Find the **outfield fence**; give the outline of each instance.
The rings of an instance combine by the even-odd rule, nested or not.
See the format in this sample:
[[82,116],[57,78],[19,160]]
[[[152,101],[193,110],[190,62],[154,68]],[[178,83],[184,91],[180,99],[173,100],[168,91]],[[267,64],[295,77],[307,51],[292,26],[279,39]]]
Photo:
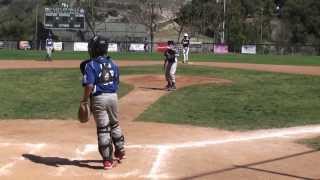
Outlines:
[[[284,55],[320,55],[320,45],[300,45],[278,44],[246,44],[236,48],[232,45],[225,45],[209,43],[196,42],[192,42],[190,46],[190,53],[215,53],[219,54],[232,53],[255,54]],[[122,41],[117,42],[110,42],[109,47],[111,44],[113,48],[112,51],[117,52],[151,52],[151,47],[153,52],[163,52],[164,49],[166,49],[166,42],[157,42],[152,44],[148,42]],[[39,42],[39,47],[35,48],[30,40],[29,43],[29,47],[25,48],[25,43],[21,44],[21,42],[28,42],[28,41],[12,41],[0,40],[0,49],[7,49],[11,50],[20,49],[32,49],[45,50],[45,42]],[[66,41],[68,42],[61,42],[63,51],[75,51],[75,45],[77,42]],[[176,45],[182,50],[180,43]],[[84,52],[87,49],[83,49]]]

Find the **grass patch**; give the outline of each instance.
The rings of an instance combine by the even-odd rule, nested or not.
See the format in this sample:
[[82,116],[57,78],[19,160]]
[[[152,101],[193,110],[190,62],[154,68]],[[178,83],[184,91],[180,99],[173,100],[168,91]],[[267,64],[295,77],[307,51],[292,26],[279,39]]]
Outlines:
[[[38,51],[32,50],[28,51],[20,50],[0,50],[0,60],[41,60],[45,59],[46,55],[46,51]],[[131,52],[117,53],[112,52],[108,54],[114,59],[117,60],[163,60],[163,54],[161,53],[129,53]],[[76,52],[68,51],[58,52],[59,51],[52,53],[53,60],[82,60],[90,58],[87,52]]]
[[[182,88],[161,98],[136,119],[136,120],[181,124],[187,124],[208,127],[213,127],[232,130],[248,130],[266,128],[278,128],[320,123],[320,77],[314,76],[295,75],[228,69],[221,69],[205,67],[197,67],[180,65],[177,74],[184,75],[210,76],[232,80],[234,84],[224,85],[216,85],[212,84]],[[0,119],[14,119],[18,118],[29,119],[75,119],[79,101],[82,94],[82,88],[80,84],[80,72],[75,69],[66,70],[60,69],[53,70],[0,70],[0,101]],[[121,68],[121,75],[140,74],[163,74],[161,65],[146,67],[131,67]],[[121,83],[120,96],[128,92],[132,87]]]
[[234,54],[220,55],[208,54],[204,54],[199,56],[198,54],[191,54],[191,58],[190,56],[191,61],[208,61],[221,62],[242,63],[264,64],[286,65],[304,65],[308,66],[313,65],[320,65],[320,56],[303,56],[297,55],[293,56],[287,55],[256,55]]
[[232,130],[247,130],[271,128],[278,128],[320,123],[320,77],[297,75],[292,75],[251,71],[220,69],[180,66],[178,69],[178,74],[191,75],[206,75],[228,79],[233,81],[234,83],[230,85],[208,85],[194,86],[181,89],[162,98],[154,104],[138,117],[137,120],[181,124],[187,124],[208,127],[213,127]]
[[[225,62],[243,63],[266,64],[291,65],[305,65],[309,66],[316,65],[320,65],[320,56],[293,56],[287,55],[283,56],[277,55],[254,55],[232,54],[225,55],[205,54],[200,54],[194,53],[190,55],[190,61],[202,61]],[[22,60],[30,59],[35,60],[43,60],[46,55],[46,51],[35,51],[13,50],[0,50],[0,59],[13,60],[19,59]],[[111,53],[109,54],[113,59],[118,60],[163,60],[163,53],[143,53],[125,52],[123,53]],[[88,58],[88,52],[75,52],[65,51],[63,52],[53,52],[53,60],[83,60]],[[181,54],[180,59],[181,61],[182,56]]]
[[312,139],[307,139],[299,140],[298,143],[306,145],[311,148],[316,150],[320,150],[320,135],[319,137],[311,138]]
[[[1,80],[0,85],[0,101],[2,102],[0,105],[0,119],[74,119],[76,118],[79,102],[82,96],[81,77],[79,70],[1,70],[0,73]],[[121,97],[132,89],[133,87],[127,84],[121,83],[120,86],[119,96]]]

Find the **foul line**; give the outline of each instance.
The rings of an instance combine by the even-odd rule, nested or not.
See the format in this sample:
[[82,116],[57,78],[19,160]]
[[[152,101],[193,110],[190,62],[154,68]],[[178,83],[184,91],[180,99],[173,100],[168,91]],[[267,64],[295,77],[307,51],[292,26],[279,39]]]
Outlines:
[[[125,145],[126,149],[157,149],[158,151],[156,157],[148,174],[149,175],[143,175],[138,177],[156,179],[163,178],[167,178],[170,176],[159,174],[159,172],[171,150],[187,148],[198,148],[216,145],[222,144],[242,142],[247,141],[251,141],[264,139],[279,138],[299,138],[298,135],[315,134],[320,133],[320,125],[317,126],[310,126],[280,129],[263,130],[252,132],[245,132],[241,134],[228,137],[220,137],[221,139],[210,140],[202,141],[194,141],[182,143],[162,144],[149,144]],[[77,148],[73,159],[81,160],[83,157],[92,152],[95,152],[97,148],[97,144],[85,144],[82,150]],[[29,152],[29,154],[35,153],[35,151],[39,150],[46,144],[28,144],[26,143],[20,144],[0,143],[0,146],[25,145],[30,146],[34,149]],[[19,161],[23,160],[25,158],[21,157],[16,160],[0,168],[0,175],[8,174],[8,169],[12,167]],[[58,171],[56,175],[60,177],[67,168],[62,166]],[[126,173],[123,177],[136,176],[138,172],[136,171]],[[121,177],[117,175],[113,175],[109,178],[117,177]]]
[[163,147],[159,147],[159,149],[156,159],[153,163],[152,167],[147,177],[148,178],[154,179],[158,179],[159,178],[158,175],[159,170],[160,172],[162,162],[165,162],[165,158],[169,152],[169,149],[165,146]]

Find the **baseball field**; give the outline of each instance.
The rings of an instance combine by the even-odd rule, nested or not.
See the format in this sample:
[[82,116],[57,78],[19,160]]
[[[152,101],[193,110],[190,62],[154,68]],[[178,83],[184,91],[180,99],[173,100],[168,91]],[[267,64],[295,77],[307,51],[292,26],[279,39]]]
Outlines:
[[103,169],[97,148],[96,131],[93,119],[85,124],[80,124],[76,119],[79,102],[82,94],[81,79],[79,68],[80,61],[89,57],[86,53],[59,52],[54,54],[52,62],[42,61],[46,53],[39,51],[8,51],[0,50],[0,57],[0,136],[0,179],[66,179],[217,179],[320,179],[320,110],[320,56],[298,56],[244,55],[232,54],[228,55],[192,54],[190,64],[179,63],[177,73],[177,91],[169,92],[162,90],[166,83],[164,78],[162,66],[162,55],[155,53],[134,53],[110,54],[120,67],[121,79],[119,96],[120,122],[126,138],[127,159],[108,172]]

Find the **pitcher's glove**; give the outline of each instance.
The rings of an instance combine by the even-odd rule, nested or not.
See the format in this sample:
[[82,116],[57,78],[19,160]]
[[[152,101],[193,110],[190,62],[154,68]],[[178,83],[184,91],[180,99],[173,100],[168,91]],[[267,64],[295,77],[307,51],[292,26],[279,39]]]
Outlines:
[[89,100],[85,101],[80,101],[80,104],[78,114],[78,119],[81,123],[85,123],[89,121],[91,115],[90,102]]

